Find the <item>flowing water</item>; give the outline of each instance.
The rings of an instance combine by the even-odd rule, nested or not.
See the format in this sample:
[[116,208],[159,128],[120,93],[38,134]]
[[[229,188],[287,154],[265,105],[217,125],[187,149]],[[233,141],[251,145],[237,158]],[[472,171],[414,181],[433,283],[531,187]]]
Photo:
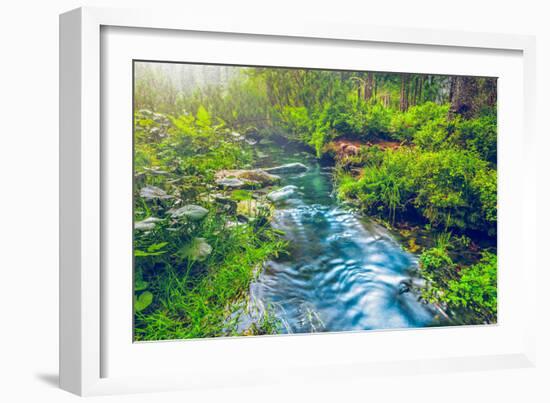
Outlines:
[[294,185],[296,189],[290,198],[277,202],[272,225],[285,233],[290,247],[290,254],[267,263],[250,289],[251,303],[257,313],[268,307],[284,327],[283,332],[292,333],[421,327],[432,325],[436,316],[434,308],[419,301],[414,292],[408,291],[407,284],[415,281],[414,274],[417,267],[417,258],[403,249],[386,229],[340,205],[333,194],[331,168],[322,166],[308,153],[288,144],[260,148],[259,166],[270,166],[299,161],[309,167],[306,173],[282,175],[282,186]]

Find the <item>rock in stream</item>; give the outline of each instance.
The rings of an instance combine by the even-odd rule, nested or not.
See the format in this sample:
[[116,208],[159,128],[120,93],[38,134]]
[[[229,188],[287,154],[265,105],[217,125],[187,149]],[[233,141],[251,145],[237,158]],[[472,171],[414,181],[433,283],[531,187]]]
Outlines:
[[307,166],[303,164],[298,162],[293,162],[295,163],[290,163],[270,168],[264,168],[263,171],[270,173],[278,174],[299,173],[305,172],[308,170]]

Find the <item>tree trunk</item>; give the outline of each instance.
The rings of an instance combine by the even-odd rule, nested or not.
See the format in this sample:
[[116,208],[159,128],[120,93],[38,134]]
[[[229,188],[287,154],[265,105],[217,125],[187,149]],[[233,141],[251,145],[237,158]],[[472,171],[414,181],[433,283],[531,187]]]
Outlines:
[[373,87],[374,81],[373,73],[367,73],[366,80],[365,79],[364,97],[365,101],[369,101],[372,97],[373,93]]
[[449,103],[451,103],[452,104],[456,89],[456,83],[457,77],[452,76],[450,81],[449,96]]
[[465,77],[453,77],[454,81],[454,87],[453,84],[453,80],[451,80],[451,102],[450,113],[451,117],[458,114],[468,119],[473,118],[477,110],[475,102],[478,88],[477,78],[463,76]]
[[486,78],[484,82],[484,92],[486,93],[487,101],[487,105],[491,107],[495,107],[497,100],[497,79],[495,78]]
[[401,77],[401,82],[400,103],[400,110],[403,112],[407,110],[408,108],[408,93],[409,75],[407,74],[402,74]]

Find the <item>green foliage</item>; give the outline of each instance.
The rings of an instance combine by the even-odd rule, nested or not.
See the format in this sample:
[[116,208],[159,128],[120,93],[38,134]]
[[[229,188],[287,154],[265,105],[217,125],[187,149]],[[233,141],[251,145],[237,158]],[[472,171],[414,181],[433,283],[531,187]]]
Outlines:
[[478,154],[481,158],[494,164],[497,162],[497,120],[496,113],[490,111],[488,114],[475,119],[467,120],[459,120],[456,131],[453,137],[454,142]]
[[437,151],[443,149],[446,145],[445,143],[449,136],[450,130],[449,124],[446,119],[440,118],[439,119],[430,121],[427,122],[414,133],[413,138],[413,143],[423,149],[429,151]]
[[474,265],[463,269],[460,273],[460,278],[456,280],[451,280],[448,284],[443,299],[448,305],[451,310],[460,311],[463,315],[481,317],[485,322],[492,323],[496,322],[497,312],[497,256],[491,253],[485,252],[479,262]]
[[452,236],[451,232],[443,232],[436,235],[435,243],[435,247],[441,250],[446,251],[447,251],[452,244]]
[[440,125],[445,122],[449,113],[449,104],[440,105],[433,102],[426,102],[422,104],[413,106],[403,113],[394,113],[391,122],[391,128],[394,138],[401,140],[412,141],[418,131],[422,130],[428,124],[434,126],[434,122],[438,123],[436,126]]
[[167,252],[166,251],[161,249],[163,249],[168,243],[169,242],[161,242],[151,245],[149,245],[145,251],[137,249],[134,250],[134,256],[138,257],[149,256],[158,256],[163,254]]
[[360,138],[374,137],[378,137],[386,135],[391,132],[391,124],[394,111],[377,102],[353,101],[348,98],[345,102],[341,101],[332,106],[327,109],[327,117],[331,127],[337,132],[346,135],[354,135]]
[[397,150],[386,150],[382,160],[365,166],[359,178],[354,181],[349,178],[339,184],[339,197],[355,199],[365,211],[388,217],[389,221],[394,221],[397,215],[413,211],[425,219],[432,227],[485,230],[492,234],[496,229],[496,172],[487,166],[486,162],[466,151],[449,149],[435,152],[424,152],[417,149],[402,148]]
[[231,198],[236,201],[240,201],[251,200],[252,198],[252,192],[247,190],[241,189],[237,189],[237,190],[232,191]]
[[456,313],[467,323],[495,323],[497,313],[497,258],[495,254],[484,251],[482,257],[478,262],[459,271],[445,250],[437,247],[423,252],[420,258],[420,268],[422,275],[430,281],[430,286],[423,291],[423,296],[431,302],[445,305],[447,309]]
[[386,214],[393,224],[395,220],[397,210],[402,211],[406,206],[410,191],[410,185],[409,181],[404,175],[407,169],[407,167],[392,158],[392,154],[388,154],[384,162],[379,165],[368,165],[363,170],[362,177],[356,183],[358,198],[365,209],[381,214]]
[[437,283],[442,283],[452,277],[455,270],[455,266],[452,260],[447,253],[446,249],[439,247],[434,247],[423,252],[420,257],[420,264],[421,272],[425,278],[427,278]]
[[147,289],[149,284],[148,282],[144,281],[141,279],[136,279],[134,289],[134,291],[142,291]]
[[485,162],[477,158],[468,152],[448,149],[437,152],[421,153],[414,165],[413,172],[416,184],[416,195],[413,204],[432,225],[444,226],[446,228],[455,227],[459,229],[478,229],[483,228],[489,223],[484,220],[480,195],[476,188],[474,180],[478,172],[487,168]]
[[337,172],[338,178],[338,185],[337,194],[340,199],[349,199],[354,200],[358,198],[359,192],[359,188],[357,185],[357,180],[350,174],[341,171]]
[[377,103],[367,105],[367,110],[365,116],[364,126],[362,132],[368,135],[373,136],[378,136],[388,134],[391,130],[391,125],[393,112],[390,108],[385,108],[381,103]]
[[[135,280],[134,292],[135,324],[135,339],[140,340],[157,340],[216,336],[234,334],[236,330],[239,306],[259,265],[285,248],[285,244],[260,214],[254,220],[231,227],[227,223],[236,221],[235,213],[224,208],[227,206],[205,196],[212,185],[215,172],[221,169],[239,168],[250,162],[251,150],[243,145],[243,141],[235,138],[223,125],[213,125],[211,115],[204,106],[198,106],[196,116],[186,113],[167,119],[164,115],[156,114],[154,119],[148,119],[149,113],[136,112],[135,149],[143,157],[135,161],[136,182],[135,207],[135,221],[151,217],[158,218],[152,230],[134,232]],[[171,217],[171,208],[181,207],[183,203],[199,205],[217,214],[208,214],[200,221],[178,220]],[[143,199],[137,190],[146,185],[154,185],[166,191],[172,198],[163,201]],[[254,332],[276,332],[276,322],[266,312],[266,317],[254,325]],[[238,189],[230,197],[234,200],[251,200],[251,191]]]
[[326,130],[317,128],[313,133],[310,141],[309,144],[313,146],[316,152],[316,156],[319,158],[321,157],[323,153],[323,149],[326,141]]
[[145,291],[140,294],[134,298],[134,308],[135,312],[140,312],[144,310],[148,307],[150,306],[153,301],[153,295],[150,291]]
[[290,137],[299,140],[307,140],[313,127],[313,123],[309,115],[308,109],[303,106],[285,106],[281,112],[281,118],[284,125],[283,127],[288,131]]
[[204,107],[205,106],[200,105],[197,111],[196,118],[196,123],[199,128],[203,130],[209,130],[211,125],[211,120],[210,116],[208,112]]

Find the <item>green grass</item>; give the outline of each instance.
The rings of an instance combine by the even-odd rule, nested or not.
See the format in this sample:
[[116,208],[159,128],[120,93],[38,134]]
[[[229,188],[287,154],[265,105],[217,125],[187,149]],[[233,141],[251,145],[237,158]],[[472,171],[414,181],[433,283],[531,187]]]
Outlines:
[[[150,289],[155,296],[156,301],[149,311],[142,313],[136,313],[136,322],[135,335],[137,340],[160,340],[211,337],[237,334],[228,319],[238,310],[239,305],[246,297],[250,283],[254,278],[255,274],[265,260],[275,256],[284,249],[285,243],[267,227],[259,228],[249,225],[238,226],[222,234],[215,231],[216,225],[209,227],[210,234],[201,234],[212,242],[213,254],[203,263],[196,262],[182,268],[173,263],[166,264],[162,271],[150,276]],[[192,271],[193,275],[184,272]],[[260,328],[258,332],[265,331]]]

